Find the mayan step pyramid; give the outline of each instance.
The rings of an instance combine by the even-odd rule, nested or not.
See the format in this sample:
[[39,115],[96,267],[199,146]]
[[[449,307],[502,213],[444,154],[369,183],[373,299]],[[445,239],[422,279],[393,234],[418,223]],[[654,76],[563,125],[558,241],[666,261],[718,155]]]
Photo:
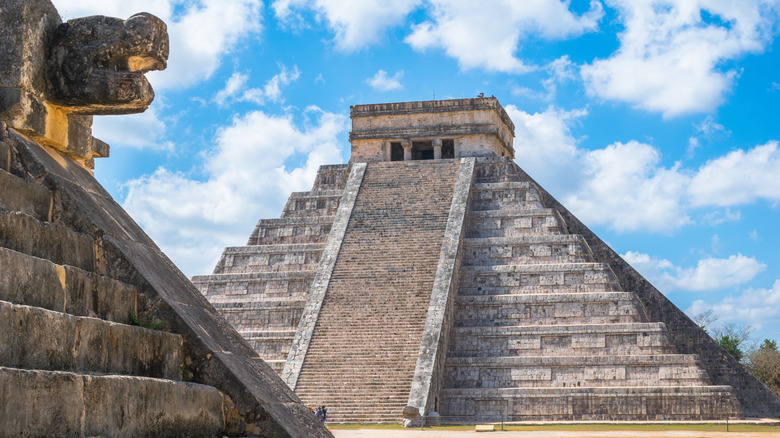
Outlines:
[[522,170],[514,160],[514,125],[496,98],[467,99],[352,106],[351,163],[321,167],[311,192],[292,193],[280,219],[260,219],[246,246],[227,248],[212,275],[193,277],[193,283],[276,371],[308,406],[327,405],[330,422],[449,422],[627,420],[707,420],[780,415],[780,400]]

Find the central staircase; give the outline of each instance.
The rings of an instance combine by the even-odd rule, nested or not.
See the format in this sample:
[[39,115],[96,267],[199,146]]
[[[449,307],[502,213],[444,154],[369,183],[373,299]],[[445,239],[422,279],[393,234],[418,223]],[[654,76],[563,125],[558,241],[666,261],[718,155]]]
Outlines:
[[328,409],[328,420],[335,422],[397,422],[408,399],[450,206],[459,164],[456,160],[368,163],[314,332],[295,390],[303,402],[311,406],[324,404]]

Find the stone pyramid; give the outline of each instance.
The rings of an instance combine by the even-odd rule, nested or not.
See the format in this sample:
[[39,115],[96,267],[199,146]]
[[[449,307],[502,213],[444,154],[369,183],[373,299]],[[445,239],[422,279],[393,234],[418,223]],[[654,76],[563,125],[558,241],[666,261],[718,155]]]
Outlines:
[[246,246],[227,248],[212,274],[192,278],[195,285],[309,406],[326,404],[331,422],[399,422],[406,416],[406,425],[430,422],[629,420],[703,420],[780,415],[780,400],[513,162],[514,125],[495,97],[352,106],[351,163],[321,167],[311,192],[292,193],[280,219],[260,219]]

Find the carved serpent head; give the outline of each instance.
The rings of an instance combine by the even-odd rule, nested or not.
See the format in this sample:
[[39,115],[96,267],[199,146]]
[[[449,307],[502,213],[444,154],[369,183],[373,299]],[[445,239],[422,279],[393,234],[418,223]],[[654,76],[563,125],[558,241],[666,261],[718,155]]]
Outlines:
[[51,41],[48,74],[52,90],[50,101],[78,114],[122,114],[142,112],[150,105],[154,97],[154,91],[144,75],[148,71],[165,69],[169,51],[167,28],[163,21],[149,13],[139,13],[125,20],[103,16],[93,16],[75,19],[62,24],[55,31]]

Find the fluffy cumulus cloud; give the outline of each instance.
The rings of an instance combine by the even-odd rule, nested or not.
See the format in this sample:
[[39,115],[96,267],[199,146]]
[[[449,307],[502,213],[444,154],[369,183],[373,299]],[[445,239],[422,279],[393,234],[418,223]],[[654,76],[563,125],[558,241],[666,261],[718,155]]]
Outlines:
[[694,222],[693,216],[701,215],[697,222],[712,224],[740,220],[741,213],[730,208],[758,201],[780,202],[780,149],[775,141],[746,150],[738,149],[710,161],[698,168],[685,168],[679,163],[668,166],[663,164],[659,150],[651,145],[635,141],[618,142],[599,149],[587,150],[580,148],[572,130],[587,114],[586,110],[566,111],[552,107],[543,112],[528,113],[508,104],[506,109],[515,124],[515,147],[518,164],[588,225],[605,225],[617,231],[669,232]]
[[545,111],[531,114],[521,110],[513,105],[507,105],[506,110],[515,125],[515,133],[514,146],[518,164],[548,191],[556,197],[567,194],[571,188],[581,184],[582,178],[580,161],[582,153],[577,146],[577,141],[571,133],[570,127],[588,114],[586,110],[575,110],[567,111],[551,107]]
[[526,1],[500,0],[491,2],[491,7],[469,0],[430,0],[431,20],[413,26],[413,30],[406,40],[414,49],[421,50],[440,48],[458,61],[463,69],[482,68],[492,71],[519,73],[527,71],[531,68],[516,56],[521,47],[521,39],[526,36],[533,35],[548,39],[561,39],[582,34],[596,29],[603,12],[600,2],[593,0],[590,4],[590,10],[582,15],[573,14],[569,9],[569,3],[556,0],[536,0]]
[[240,39],[261,30],[261,13],[263,4],[261,0],[234,0],[227,2],[220,0],[132,0],[124,1],[100,0],[52,0],[65,20],[88,15],[105,15],[126,18],[135,13],[144,11],[152,13],[165,21],[167,25],[170,39],[170,56],[167,69],[163,72],[150,72],[148,76],[155,89],[187,87],[210,77],[219,65],[222,57],[231,50]]
[[574,192],[564,198],[564,204],[577,214],[583,216],[585,220],[600,224],[608,224],[617,231],[641,230],[652,231],[664,231],[678,228],[690,221],[679,193],[684,192],[688,179],[677,167],[669,168],[660,165],[660,153],[650,145],[634,141],[626,143],[616,143],[599,150],[589,151],[582,158],[584,181]]
[[731,89],[738,71],[722,67],[724,63],[744,55],[763,51],[773,35],[773,21],[777,18],[778,6],[777,0],[606,0],[607,4],[618,11],[625,30],[619,35],[620,47],[610,58],[597,60],[583,67],[581,72],[590,94],[606,99],[626,102],[638,108],[661,113],[667,118],[682,114],[711,111],[723,102],[725,94]]
[[703,166],[692,180],[689,189],[689,194],[693,204],[697,206],[706,205],[729,206],[749,203],[759,199],[765,199],[775,202],[780,201],[780,152],[777,141],[773,141],[749,150],[736,150],[708,162]]
[[374,76],[366,80],[365,82],[374,89],[378,91],[390,91],[403,89],[403,86],[400,81],[403,76],[403,70],[396,72],[392,77],[388,76],[387,72],[380,69]]
[[686,291],[711,291],[732,288],[746,283],[754,279],[756,275],[765,269],[766,265],[753,257],[745,256],[741,254],[732,255],[727,258],[717,258],[709,257],[699,260],[695,267],[678,267],[667,260],[654,258],[647,254],[630,251],[622,255],[624,259],[664,293],[681,290]]
[[347,128],[346,116],[321,111],[316,108],[308,108],[305,114],[313,120],[302,129],[295,124],[290,116],[273,116],[257,110],[235,118],[230,126],[224,127],[217,132],[213,150],[203,157],[204,162],[199,172],[201,177],[160,168],[152,174],[131,181],[126,185],[127,195],[124,206],[146,231],[188,276],[210,272],[223,248],[227,246],[244,244],[258,217],[278,217],[289,191],[309,190],[320,164],[343,162],[338,138]]
[[[761,288],[756,289],[752,288],[747,289],[737,294],[728,295],[719,301],[714,303],[696,299],[686,311],[688,315],[695,316],[711,309],[723,322],[730,323],[748,324],[760,330],[763,326],[776,326],[780,313],[780,280],[776,280],[771,288],[767,289]],[[779,334],[775,327],[775,337]]]
[[335,34],[335,43],[337,48],[346,51],[356,50],[378,42],[388,28],[402,23],[406,16],[422,2],[420,0],[277,0],[271,5],[277,18],[284,23],[299,25],[306,22],[302,15],[308,11],[314,11],[317,21],[325,21]]

